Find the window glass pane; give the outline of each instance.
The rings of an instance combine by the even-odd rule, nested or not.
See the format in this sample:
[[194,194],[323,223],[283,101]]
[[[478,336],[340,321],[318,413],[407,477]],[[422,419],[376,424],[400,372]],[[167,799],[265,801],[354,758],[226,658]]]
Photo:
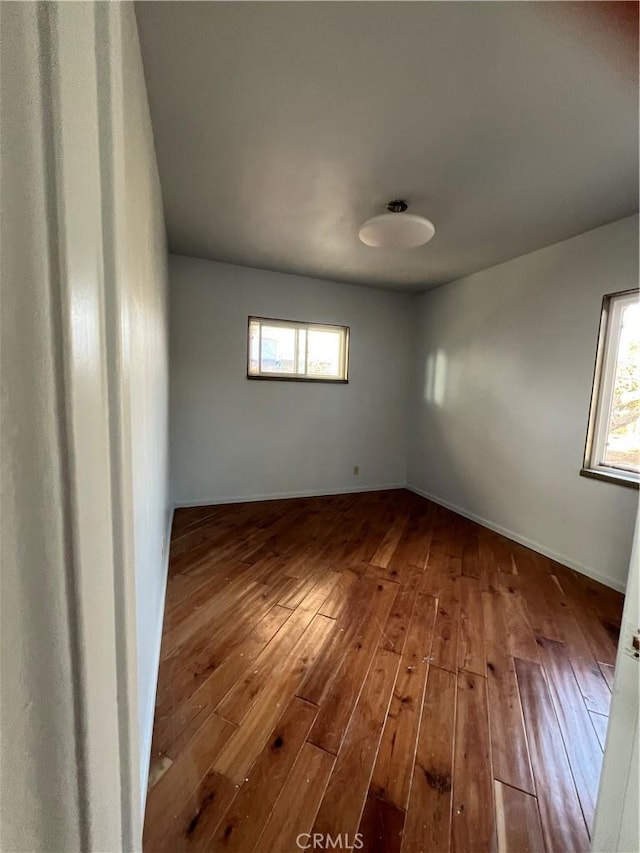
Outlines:
[[335,377],[341,375],[341,345],[342,333],[324,330],[317,330],[309,329],[308,335],[307,373],[311,375]]
[[612,400],[607,429],[607,434],[603,465],[635,471],[640,471],[640,306],[637,302],[628,304],[622,309],[621,328],[613,384]]
[[259,374],[259,345],[260,327],[258,322],[252,321],[250,325],[249,333],[250,337],[250,349],[249,372],[253,374]]
[[295,328],[278,327],[263,325],[262,330],[261,361],[261,372],[291,374],[295,373],[295,354],[296,332]]

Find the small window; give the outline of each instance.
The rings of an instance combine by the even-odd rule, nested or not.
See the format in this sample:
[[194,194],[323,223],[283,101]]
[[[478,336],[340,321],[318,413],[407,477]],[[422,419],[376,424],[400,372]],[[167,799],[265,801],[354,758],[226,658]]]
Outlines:
[[640,479],[640,304],[636,290],[605,296],[603,303],[584,463],[582,474],[637,487]]
[[248,352],[248,363],[247,374],[249,379],[267,379],[347,383],[348,378],[349,327],[249,317]]

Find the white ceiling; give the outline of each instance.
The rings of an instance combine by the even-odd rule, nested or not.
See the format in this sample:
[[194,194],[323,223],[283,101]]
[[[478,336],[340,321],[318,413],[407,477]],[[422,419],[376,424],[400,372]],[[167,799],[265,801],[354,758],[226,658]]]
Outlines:
[[[638,172],[637,34],[607,23],[618,4],[487,2],[151,2],[136,4],[171,251],[245,265],[371,285],[423,290],[623,217],[637,210]],[[358,242],[358,226],[395,198],[406,198],[412,211],[434,220],[437,236],[426,246],[408,250],[369,249]]]

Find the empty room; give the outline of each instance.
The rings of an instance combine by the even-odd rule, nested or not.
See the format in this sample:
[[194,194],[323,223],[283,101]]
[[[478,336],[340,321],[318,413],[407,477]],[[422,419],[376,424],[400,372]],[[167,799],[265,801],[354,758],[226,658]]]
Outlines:
[[638,300],[638,3],[626,2],[148,2],[2,3],[3,215],[3,677],[1,850],[284,853],[360,849],[372,853],[638,853],[639,564],[635,527],[640,475],[640,304]]

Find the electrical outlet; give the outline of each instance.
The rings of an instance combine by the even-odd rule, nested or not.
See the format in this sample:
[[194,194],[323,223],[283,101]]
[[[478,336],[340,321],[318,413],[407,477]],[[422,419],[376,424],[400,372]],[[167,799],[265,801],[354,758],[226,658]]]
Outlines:
[[353,475],[359,475],[359,465],[354,465],[353,468]]

